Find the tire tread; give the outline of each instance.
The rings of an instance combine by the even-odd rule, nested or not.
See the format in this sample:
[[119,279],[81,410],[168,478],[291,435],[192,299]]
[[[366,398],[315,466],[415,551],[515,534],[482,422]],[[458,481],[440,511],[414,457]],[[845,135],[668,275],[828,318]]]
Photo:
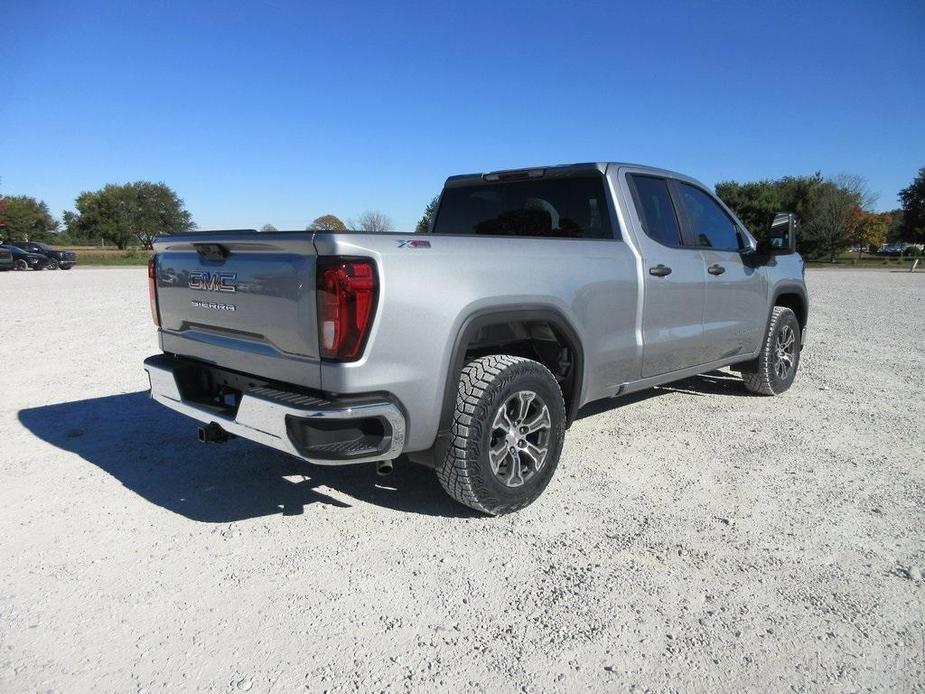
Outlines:
[[741,373],[746,389],[753,393],[768,396],[778,395],[786,389],[776,390],[771,373],[773,366],[772,351],[774,343],[774,337],[781,321],[787,314],[795,315],[790,308],[782,306],[774,306],[771,313],[760,355],[755,361],[753,367],[747,370],[743,369]]
[[[507,381],[512,380],[528,369],[542,369],[555,384],[554,376],[542,364],[526,358],[507,355],[489,355],[472,360],[463,369],[459,378],[451,434],[446,456],[437,470],[437,476],[444,490],[457,501],[478,511],[492,515],[517,511],[535,500],[535,495],[518,503],[501,502],[494,497],[481,478],[479,466],[472,460],[479,455],[484,423],[490,413],[485,411],[484,402],[490,390],[505,387]],[[557,461],[551,460],[546,463],[554,466]],[[564,401],[561,405],[564,412]]]

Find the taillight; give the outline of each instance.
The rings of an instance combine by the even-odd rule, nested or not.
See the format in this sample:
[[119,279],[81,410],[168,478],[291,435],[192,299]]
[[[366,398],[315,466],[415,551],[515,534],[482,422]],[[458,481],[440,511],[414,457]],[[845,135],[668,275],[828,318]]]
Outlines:
[[156,274],[156,256],[152,255],[148,261],[148,283],[150,308],[153,320],[156,326],[160,327],[161,324],[157,297]]
[[370,259],[335,257],[322,257],[318,259],[317,280],[317,306],[319,337],[321,357],[343,361],[352,361],[361,357],[374,317],[378,293],[378,281],[374,262]]

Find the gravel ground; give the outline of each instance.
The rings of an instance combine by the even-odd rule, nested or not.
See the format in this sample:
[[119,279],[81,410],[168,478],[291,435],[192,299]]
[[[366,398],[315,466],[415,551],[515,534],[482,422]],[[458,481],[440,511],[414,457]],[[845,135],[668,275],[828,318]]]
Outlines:
[[925,692],[925,502],[923,380],[925,365],[925,275],[872,271],[812,271],[808,278],[813,303],[808,344],[794,388],[778,399],[748,396],[737,378],[717,372],[592,409],[569,432],[558,474],[540,501],[519,514],[495,519],[474,516],[445,497],[432,473],[406,464],[383,482],[367,467],[323,470],[242,440],[208,447],[196,443],[194,423],[147,401],[141,360],[158,349],[148,313],[145,269],[78,269],[71,272],[0,273],[0,477],[0,691],[349,691],[784,690],[788,688]]

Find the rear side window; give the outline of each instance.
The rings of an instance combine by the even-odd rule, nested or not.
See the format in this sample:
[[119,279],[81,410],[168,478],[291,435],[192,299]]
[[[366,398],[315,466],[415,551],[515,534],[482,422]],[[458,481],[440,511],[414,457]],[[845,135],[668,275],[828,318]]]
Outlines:
[[433,229],[433,234],[471,234],[495,236],[526,236],[535,237],[613,239],[602,176],[554,178],[467,185],[445,188]]
[[650,176],[632,175],[633,191],[636,205],[645,233],[654,240],[664,245],[675,247],[680,246],[680,229],[677,217],[665,179]]
[[734,223],[721,207],[705,192],[691,185],[681,183],[679,187],[681,200],[688,218],[694,238],[699,246],[727,250],[738,250],[740,246],[740,239]]

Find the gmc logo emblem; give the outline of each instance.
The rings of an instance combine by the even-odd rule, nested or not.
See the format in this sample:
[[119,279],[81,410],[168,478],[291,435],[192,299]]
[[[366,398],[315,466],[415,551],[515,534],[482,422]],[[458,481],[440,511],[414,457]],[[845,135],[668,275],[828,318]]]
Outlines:
[[212,273],[205,271],[192,271],[189,275],[188,284],[189,288],[193,290],[232,293],[236,292],[236,281],[237,277],[236,273]]

